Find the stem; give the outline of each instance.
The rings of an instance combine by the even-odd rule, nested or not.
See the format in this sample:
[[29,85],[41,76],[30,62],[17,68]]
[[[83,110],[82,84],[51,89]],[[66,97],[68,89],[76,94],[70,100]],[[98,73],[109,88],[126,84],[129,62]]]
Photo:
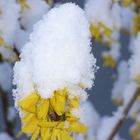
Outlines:
[[112,0],[111,8],[112,8],[115,2],[115,0]]
[[121,127],[124,123],[127,117],[129,112],[131,109],[137,98],[140,93],[140,89],[139,87],[132,97],[124,109],[122,117],[119,119],[112,131],[107,140],[113,140],[113,139],[118,132]]
[[19,59],[20,52],[19,54],[19,52],[15,46],[13,49],[13,51],[16,55]]
[[7,93],[6,93],[1,89],[0,88],[0,93],[2,101],[3,113],[4,120],[5,126],[5,130],[9,135],[13,136],[13,125],[12,127],[11,122],[9,122],[7,118],[8,112],[8,108],[9,104],[8,106],[8,100]]

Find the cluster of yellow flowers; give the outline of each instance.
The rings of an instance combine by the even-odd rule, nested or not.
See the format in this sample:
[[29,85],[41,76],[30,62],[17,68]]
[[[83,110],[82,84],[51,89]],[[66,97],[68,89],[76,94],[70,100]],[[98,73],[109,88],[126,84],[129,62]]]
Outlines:
[[[95,40],[104,44],[109,47],[109,51],[111,49],[111,45],[114,40],[113,41],[112,35],[113,29],[112,29],[108,27],[102,23],[97,23],[99,24],[94,25],[96,24],[91,24],[90,29],[93,39],[95,39]],[[114,68],[116,67],[116,62],[112,56],[110,55],[102,55],[103,60],[104,62],[104,66]],[[104,38],[105,36],[106,40]]]
[[19,102],[19,105],[21,109],[24,113],[25,114],[22,118],[21,120],[23,124],[22,132],[27,134],[31,134],[32,136],[31,140],[35,140],[35,139],[39,138],[42,140],[69,140],[74,140],[74,133],[86,133],[87,129],[87,128],[84,124],[80,123],[79,118],[72,114],[71,111],[74,109],[78,109],[79,105],[79,97],[69,98],[68,88],[64,88],[63,90],[57,90],[54,92],[54,96],[48,99],[44,99],[40,97],[38,93],[33,93],[24,99]]
[[[94,25],[96,24],[91,24],[90,29],[92,35],[95,40],[106,44],[109,45],[110,45],[109,39],[110,40],[111,39],[112,29],[111,29],[102,23],[97,23],[99,24]],[[108,39],[108,41],[104,41],[103,37],[104,39],[103,35],[104,36],[105,34]]]
[[[110,49],[111,51],[114,43],[115,42],[119,40],[114,39],[113,33],[115,32],[113,31],[118,32],[120,30],[118,26],[117,28],[114,24],[113,27],[110,27],[105,24],[101,22],[96,22],[98,23],[91,23],[90,28],[91,34],[94,40],[103,44],[106,46],[107,46],[108,51],[109,53]],[[116,63],[118,63],[116,61],[111,54],[109,56],[109,54],[107,55],[102,55],[104,66],[114,68],[116,67]]]
[[[112,33],[115,31],[117,31],[119,30],[114,28],[112,29],[108,27],[102,23],[98,23],[94,24],[91,23],[90,30],[93,37],[93,39],[102,43],[109,47],[108,51],[110,51],[112,49],[113,45],[112,46],[113,41],[114,41],[112,37]],[[127,7],[128,7],[132,6],[134,11],[137,13],[134,17],[133,20],[133,25],[131,31],[132,35],[136,36],[140,30],[140,23],[139,25],[140,21],[140,0],[123,0],[119,2],[122,2],[122,6]],[[104,64],[104,66],[114,68],[116,68],[117,62],[118,61],[114,59],[113,56],[108,54],[109,55],[102,55]]]

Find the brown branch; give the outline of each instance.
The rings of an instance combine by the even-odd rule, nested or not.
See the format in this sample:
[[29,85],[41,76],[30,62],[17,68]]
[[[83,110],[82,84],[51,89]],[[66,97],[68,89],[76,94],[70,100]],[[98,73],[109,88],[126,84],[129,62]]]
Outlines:
[[13,49],[13,51],[16,55],[19,59],[19,57],[20,53],[15,46]]
[[7,129],[7,124],[6,126],[7,122],[7,104],[8,104],[7,100],[6,93],[4,93],[1,89],[0,92],[2,103],[3,113],[4,121],[6,129]]
[[115,2],[115,0],[112,0],[112,3],[110,8],[112,9],[113,6]]
[[11,123],[12,122],[9,122],[7,118],[8,116],[8,106],[9,106],[8,102],[8,98],[7,93],[5,93],[1,88],[0,90],[0,95],[2,100],[3,114],[4,121],[5,125],[5,130],[9,135],[13,136],[13,127]]
[[113,139],[118,132],[121,127],[124,123],[127,117],[129,112],[131,109],[137,98],[140,93],[140,89],[139,87],[132,97],[126,106],[124,110],[121,118],[120,118],[115,126],[112,131],[107,140],[113,140]]

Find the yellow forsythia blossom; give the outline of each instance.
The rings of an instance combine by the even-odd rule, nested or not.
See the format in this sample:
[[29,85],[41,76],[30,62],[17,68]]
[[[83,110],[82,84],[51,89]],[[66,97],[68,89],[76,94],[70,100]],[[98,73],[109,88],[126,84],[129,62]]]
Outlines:
[[134,17],[133,22],[132,34],[137,35],[140,30],[140,14],[138,14]]
[[19,1],[21,5],[21,12],[23,12],[26,8],[29,9],[30,9],[30,5],[28,4],[26,0],[19,0]]
[[138,75],[133,79],[137,82],[140,83],[140,75]]
[[113,101],[112,102],[116,105],[121,106],[119,105],[123,105],[123,101],[124,100],[115,98],[111,100]]
[[4,39],[2,39],[4,38],[0,36],[0,46],[3,46],[5,43]]
[[111,57],[113,56],[108,55],[104,55],[102,56],[104,61],[104,66],[111,67],[111,68],[115,68],[116,66],[116,61]]
[[19,102],[19,105],[21,109],[25,114],[22,118],[21,120],[23,124],[22,132],[27,134],[31,134],[32,136],[31,140],[36,140],[38,137],[42,140],[74,140],[74,139],[71,134],[74,133],[86,133],[87,129],[87,127],[83,124],[79,122],[79,118],[75,116],[71,113],[72,109],[75,109],[79,107],[79,100],[77,96],[72,99],[68,97],[68,92],[66,88],[62,90],[56,90],[53,97],[46,99],[41,98],[38,93],[33,93],[24,99]]
[[97,41],[104,42],[102,43],[107,43],[107,44],[110,42],[105,42],[103,39],[103,35],[105,35],[110,41],[111,38],[112,30],[104,25],[105,24],[99,23],[98,24],[94,25],[96,24],[91,24],[90,29],[92,35],[95,39]]
[[122,0],[123,4],[125,7],[129,7],[133,2],[133,0]]
[[49,5],[52,5],[54,2],[54,0],[46,0]]

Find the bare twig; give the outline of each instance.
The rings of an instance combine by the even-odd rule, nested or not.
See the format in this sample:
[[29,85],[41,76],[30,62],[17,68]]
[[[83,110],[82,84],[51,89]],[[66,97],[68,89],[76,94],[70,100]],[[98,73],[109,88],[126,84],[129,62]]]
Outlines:
[[125,121],[127,117],[129,112],[131,109],[137,98],[140,93],[140,89],[139,87],[132,97],[126,106],[124,110],[121,118],[120,118],[115,126],[111,132],[111,133],[108,138],[107,140],[113,140],[113,139],[118,132],[121,127]]
[[16,55],[19,59],[20,52],[19,54],[19,52],[15,46],[13,49],[13,51]]
[[5,93],[1,88],[0,91],[0,95],[2,100],[3,114],[5,126],[5,130],[9,135],[13,136],[13,127],[11,123],[12,122],[9,122],[7,118],[8,118],[8,106],[9,106],[8,102],[8,98],[7,93]]

